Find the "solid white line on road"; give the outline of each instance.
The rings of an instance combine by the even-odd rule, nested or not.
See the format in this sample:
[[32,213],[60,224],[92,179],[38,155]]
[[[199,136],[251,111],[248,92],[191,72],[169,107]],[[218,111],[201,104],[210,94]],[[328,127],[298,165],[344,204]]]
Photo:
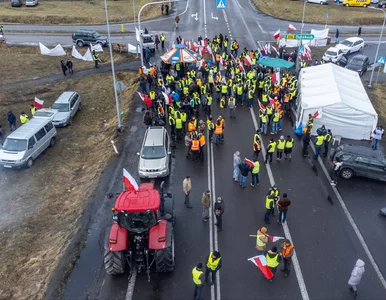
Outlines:
[[236,0],[236,2],[240,9],[242,9],[242,7],[239,2],[240,1]]
[[134,288],[136,280],[137,274],[137,270],[134,270],[134,271],[129,278],[129,282],[128,287],[126,294],[125,300],[131,300],[133,297]]
[[[215,171],[214,164],[213,145],[213,143],[210,143],[211,149],[211,165],[212,185],[212,192],[213,198],[212,202],[214,206],[214,204],[217,198],[216,197],[215,180],[215,176],[214,169]],[[216,276],[216,285],[217,295],[216,300],[221,300],[220,280],[220,271],[217,271]],[[218,234],[217,230],[213,229],[214,231],[214,250],[218,251],[219,250],[218,241]]]
[[[301,293],[302,297],[303,300],[309,300],[309,296],[307,290],[303,276],[298,259],[295,251],[292,258],[292,260],[293,264]],[[275,183],[272,171],[268,162],[266,165],[267,172],[270,182],[270,183],[272,187]],[[289,228],[286,221],[283,225],[284,233],[286,238],[292,242],[292,238],[290,234]],[[259,129],[255,114],[252,107],[250,110],[255,129],[255,130]],[[264,159],[266,156],[266,152],[264,144],[262,140],[261,141],[261,145],[263,156]]]
[[190,0],[187,0],[187,2],[185,10],[180,14],[178,15],[180,16],[186,13],[187,12]]
[[267,34],[267,31],[264,30],[260,23],[256,20],[257,21],[255,21],[259,28],[263,34]]
[[[345,214],[356,235],[364,250],[369,260],[384,288],[385,290],[386,288],[386,281],[381,272],[364,239],[359,229],[349,211],[344,201],[339,192],[335,186],[331,186]],[[331,182],[331,178],[321,158],[319,157],[318,156],[318,160],[327,179]],[[311,142],[311,147],[314,153],[315,153],[315,149],[313,144]]]

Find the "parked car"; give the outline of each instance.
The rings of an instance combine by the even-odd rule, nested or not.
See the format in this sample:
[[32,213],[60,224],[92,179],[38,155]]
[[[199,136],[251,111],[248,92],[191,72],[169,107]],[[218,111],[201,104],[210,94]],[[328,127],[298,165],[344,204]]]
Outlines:
[[330,61],[335,63],[341,59],[344,54],[342,50],[338,49],[335,47],[331,47],[327,49],[327,50],[324,54],[322,58],[325,62],[329,62]]
[[41,109],[37,110],[33,116],[35,118],[42,118],[46,119],[53,120],[55,115],[59,112],[57,109],[53,109],[43,108],[45,109]]
[[375,150],[369,147],[348,144],[344,144],[335,149],[331,149],[330,157],[334,158],[341,156],[343,159],[343,164],[340,172],[340,176],[345,179],[350,179],[355,176],[365,177],[383,181],[386,181],[386,160],[384,152],[381,149]]
[[33,7],[38,5],[38,0],[26,0],[25,4],[26,4],[27,7]]
[[348,55],[355,52],[360,51],[363,49],[365,44],[363,39],[358,37],[351,37],[340,42],[334,47],[343,51],[343,53]]
[[379,2],[379,0],[371,0],[371,4],[378,4]]
[[72,39],[75,44],[80,47],[87,45],[94,44],[99,44],[102,46],[106,46],[108,43],[108,38],[99,34],[97,31],[81,29],[76,31],[72,34]]
[[18,128],[7,136],[0,151],[0,164],[6,168],[23,167],[31,167],[35,159],[46,149],[54,146],[57,132],[51,121],[47,119],[32,118],[32,119]]
[[164,127],[160,126],[155,126],[149,128],[146,130],[141,150],[138,154],[140,156],[138,168],[140,178],[154,178],[165,177],[169,175],[170,171],[171,148],[169,135],[167,131]]
[[344,67],[353,71],[357,71],[361,77],[365,72],[366,72],[369,66],[371,65],[368,57],[364,55],[357,55],[350,59],[350,60],[346,66]]
[[50,108],[58,111],[53,118],[53,124],[57,127],[62,127],[73,124],[71,123],[75,115],[81,108],[81,99],[80,95],[76,92],[63,92],[57,99],[54,103]]
[[11,6],[14,7],[21,7],[23,3],[23,1],[21,0],[11,0]]
[[380,2],[376,5],[381,8],[386,8],[386,1],[382,1],[384,2]]
[[312,3],[316,3],[321,5],[325,5],[329,4],[330,1],[328,0],[306,0],[306,2]]
[[360,7],[367,7],[371,4],[371,0],[344,0],[342,3],[343,5],[347,7],[351,6]]
[[381,214],[379,215],[386,216],[386,207],[385,207],[381,209],[380,209],[379,213]]

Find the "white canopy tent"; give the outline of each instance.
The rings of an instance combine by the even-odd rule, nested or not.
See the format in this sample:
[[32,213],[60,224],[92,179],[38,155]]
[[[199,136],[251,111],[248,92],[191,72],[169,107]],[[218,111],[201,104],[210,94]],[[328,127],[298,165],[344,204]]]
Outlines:
[[368,141],[372,132],[377,124],[378,116],[372,105],[364,88],[358,73],[338,66],[331,63],[301,69],[299,77],[299,89],[297,115],[297,126],[301,121],[303,126],[306,124],[309,114],[313,115],[318,111],[319,117],[314,120],[313,135],[318,127],[325,125],[327,129],[331,129],[333,134],[340,135],[345,138],[360,140],[364,139]]

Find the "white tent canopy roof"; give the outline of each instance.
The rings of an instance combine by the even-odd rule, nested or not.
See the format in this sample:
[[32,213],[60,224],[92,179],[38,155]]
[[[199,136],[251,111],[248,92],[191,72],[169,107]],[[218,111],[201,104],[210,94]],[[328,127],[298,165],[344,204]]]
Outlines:
[[302,69],[300,75],[302,105],[304,109],[308,109],[324,107],[334,105],[339,103],[350,107],[356,110],[370,115],[377,116],[377,114],[372,105],[364,88],[358,73],[338,66],[331,63],[315,66]]

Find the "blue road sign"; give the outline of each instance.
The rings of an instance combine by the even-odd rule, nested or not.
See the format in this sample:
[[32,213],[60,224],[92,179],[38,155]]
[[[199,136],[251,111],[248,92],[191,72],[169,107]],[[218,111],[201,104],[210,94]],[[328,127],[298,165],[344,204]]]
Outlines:
[[226,0],[216,0],[216,9],[219,10],[225,10],[226,8]]
[[300,54],[304,54],[305,50],[304,52],[304,46],[300,46],[299,53]]
[[384,65],[386,61],[386,57],[380,56],[378,56],[377,61],[378,64],[380,64]]
[[328,19],[329,15],[328,11],[326,14],[326,19]]

